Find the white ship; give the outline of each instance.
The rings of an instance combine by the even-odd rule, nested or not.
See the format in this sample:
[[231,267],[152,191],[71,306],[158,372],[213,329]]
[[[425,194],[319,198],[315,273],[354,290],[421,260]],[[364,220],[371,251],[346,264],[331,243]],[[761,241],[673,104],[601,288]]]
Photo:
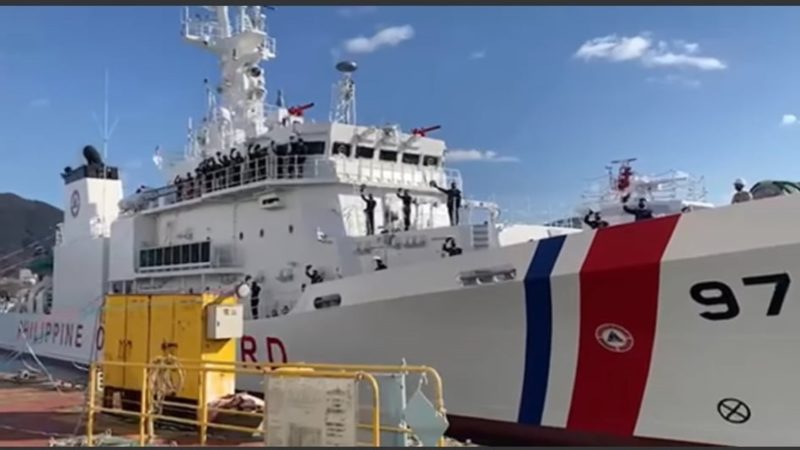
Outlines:
[[[263,8],[215,6],[184,14],[184,40],[220,58],[222,76],[218,85],[208,89],[208,111],[199,130],[191,129],[183,155],[158,154],[168,185],[125,197],[116,167],[105,164],[94,149],[85,149],[86,163],[63,174],[66,211],[54,248],[54,275],[33,287],[26,298],[0,314],[0,346],[28,350],[41,356],[85,364],[120,342],[106,342],[98,318],[105,292],[180,292],[228,289],[250,276],[260,286],[259,301],[249,312],[238,358],[245,361],[303,361],[345,363],[427,364],[441,372],[452,427],[460,423],[551,427],[576,432],[732,445],[800,445],[794,383],[800,371],[794,318],[800,314],[790,286],[791,271],[800,258],[797,233],[798,196],[786,196],[708,210],[703,203],[657,198],[659,181],[640,179],[607,198],[590,200],[614,226],[581,232],[557,228],[544,239],[499,245],[496,206],[463,199],[456,224],[443,193],[432,186],[463,188],[458,172],[444,168],[446,143],[427,136],[425,128],[404,132],[399,127],[360,125],[356,122],[354,63],[340,63],[330,123],[305,122],[302,107],[268,105],[265,72],[259,64],[276,56],[275,40],[268,34]],[[620,207],[623,193],[650,198],[662,217],[635,223]],[[235,149],[240,156],[224,167],[195,172],[204,160]],[[367,222],[361,186],[375,200],[373,231]],[[407,231],[399,188],[413,196]],[[238,379],[238,388],[258,390],[257,379]],[[449,237],[461,253],[442,249]]]

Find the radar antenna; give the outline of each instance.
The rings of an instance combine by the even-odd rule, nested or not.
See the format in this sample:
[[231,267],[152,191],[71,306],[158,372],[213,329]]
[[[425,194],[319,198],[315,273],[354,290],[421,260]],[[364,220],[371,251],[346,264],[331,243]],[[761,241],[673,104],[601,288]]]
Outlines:
[[347,124],[355,124],[356,120],[356,89],[352,74],[356,71],[358,67],[356,63],[352,61],[342,61],[336,64],[335,68],[341,75],[340,80],[333,85],[333,98],[330,119],[331,122]]

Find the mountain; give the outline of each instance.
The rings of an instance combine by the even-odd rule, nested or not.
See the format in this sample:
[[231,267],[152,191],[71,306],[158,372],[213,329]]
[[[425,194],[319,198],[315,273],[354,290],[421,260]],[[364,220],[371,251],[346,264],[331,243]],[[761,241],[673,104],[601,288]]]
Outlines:
[[15,276],[20,268],[27,267],[36,262],[41,262],[40,256],[50,255],[55,233],[55,226],[63,220],[63,211],[49,204],[39,201],[26,199],[11,193],[0,193],[0,276]]

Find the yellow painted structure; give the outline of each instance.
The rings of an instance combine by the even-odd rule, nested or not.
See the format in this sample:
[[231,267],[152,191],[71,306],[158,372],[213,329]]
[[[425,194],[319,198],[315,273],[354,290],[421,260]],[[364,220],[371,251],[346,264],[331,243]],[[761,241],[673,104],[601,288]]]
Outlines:
[[[133,391],[141,391],[143,383],[141,364],[150,364],[164,358],[173,358],[179,361],[191,361],[191,365],[202,364],[212,366],[216,363],[229,364],[236,362],[236,339],[211,340],[207,338],[207,312],[210,305],[236,306],[237,300],[233,297],[223,298],[210,294],[178,294],[132,295],[112,294],[107,296],[103,316],[105,339],[103,360],[112,363],[106,366],[104,373],[104,386],[111,389]],[[234,392],[235,386],[235,373],[211,371],[202,372],[193,371],[187,374],[177,397],[194,400],[204,398],[206,402]],[[200,393],[200,376],[205,376],[205,396]]]

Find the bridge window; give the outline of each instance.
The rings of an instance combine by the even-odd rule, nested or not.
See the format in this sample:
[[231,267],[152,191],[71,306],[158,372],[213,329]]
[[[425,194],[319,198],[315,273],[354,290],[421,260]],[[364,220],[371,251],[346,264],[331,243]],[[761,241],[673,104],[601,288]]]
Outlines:
[[424,156],[423,161],[423,166],[438,166],[439,164],[439,159],[438,157],[430,156]]
[[398,153],[397,151],[381,150],[379,156],[380,160],[384,161],[395,162],[397,161],[397,157]]
[[188,245],[182,245],[181,248],[181,264],[187,264],[191,262],[191,245],[186,244]]
[[186,264],[210,263],[210,242],[206,241],[197,243],[160,247],[139,250],[139,266],[143,268],[166,266],[172,266]]
[[326,142],[322,141],[314,141],[310,142],[306,142],[305,145],[306,149],[305,154],[310,155],[320,155],[325,154]]
[[402,162],[406,164],[418,165],[420,160],[420,156],[419,154],[409,153],[403,153],[402,156]]
[[333,147],[332,152],[333,155],[340,154],[349,157],[351,154],[351,146],[348,144],[343,143],[339,142],[335,142]]
[[199,245],[193,244],[191,246],[191,263],[199,263],[201,258],[200,257],[200,250]]
[[200,256],[201,262],[210,262],[210,243],[209,241],[205,241],[200,244]]
[[315,298],[313,302],[315,309],[321,309],[333,307],[340,306],[341,302],[341,296],[338,294],[331,294]]
[[374,148],[370,147],[362,146],[358,146],[356,149],[356,158],[372,159],[374,156]]

